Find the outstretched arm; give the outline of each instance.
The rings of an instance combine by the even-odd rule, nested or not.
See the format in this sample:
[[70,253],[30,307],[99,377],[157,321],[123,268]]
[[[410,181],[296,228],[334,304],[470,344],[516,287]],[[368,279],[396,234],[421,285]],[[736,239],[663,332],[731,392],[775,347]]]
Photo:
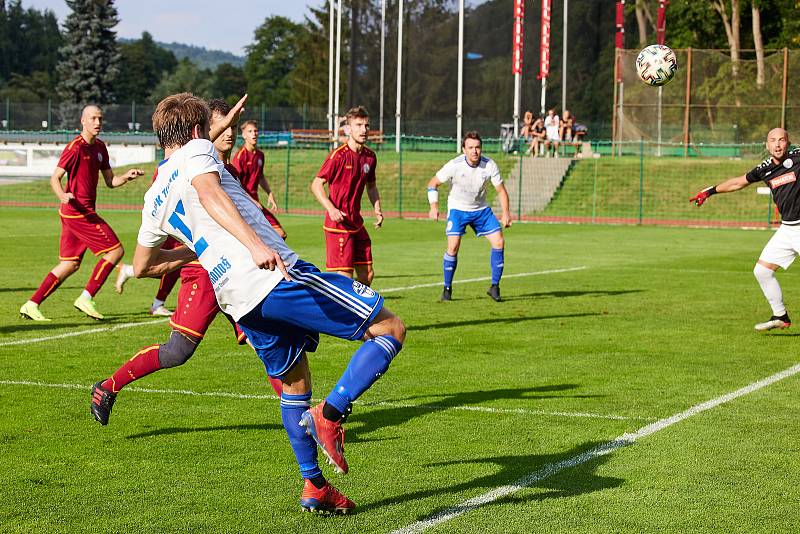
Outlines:
[[134,273],[137,278],[150,277],[159,277],[178,268],[187,263],[196,259],[195,255],[188,247],[182,246],[175,249],[165,250],[159,247],[146,247],[138,243],[134,255],[133,263]]
[[209,139],[213,142],[230,126],[237,123],[241,114],[244,110],[244,105],[249,95],[245,94],[237,103],[225,117],[224,119],[211,125],[209,133]]
[[427,188],[427,193],[430,206],[429,214],[429,218],[435,221],[439,221],[438,198],[438,188],[441,184],[441,182],[435,175],[429,182]]
[[716,186],[709,187],[701,191],[689,199],[690,202],[694,202],[696,206],[700,206],[712,195],[718,193],[727,193],[740,190],[750,185],[745,175],[731,178],[723,182]]
[[104,169],[101,171],[106,185],[110,188],[114,188],[119,187],[145,174],[141,169],[136,168],[132,168],[122,175],[118,176],[115,175],[112,169]]

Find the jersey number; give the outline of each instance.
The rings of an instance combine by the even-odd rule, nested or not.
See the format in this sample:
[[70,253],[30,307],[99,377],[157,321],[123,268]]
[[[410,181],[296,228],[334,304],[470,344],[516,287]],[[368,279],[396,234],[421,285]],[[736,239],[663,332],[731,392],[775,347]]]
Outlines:
[[196,242],[194,240],[191,231],[180,216],[185,216],[185,210],[181,200],[177,204],[175,209],[168,219],[169,223],[191,243],[193,244],[198,259],[208,247],[206,240],[202,237],[198,238]]

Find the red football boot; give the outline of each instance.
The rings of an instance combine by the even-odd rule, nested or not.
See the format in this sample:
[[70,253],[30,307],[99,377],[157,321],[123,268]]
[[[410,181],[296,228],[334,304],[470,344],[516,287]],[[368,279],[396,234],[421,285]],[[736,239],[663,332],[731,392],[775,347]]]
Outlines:
[[336,472],[346,474],[349,468],[344,456],[343,446],[344,436],[344,430],[341,423],[329,421],[323,417],[323,407],[325,403],[324,401],[318,405],[304,412],[301,417],[299,424],[306,428],[306,433],[312,437],[318,444],[330,462],[334,467]]
[[308,512],[338,514],[342,515],[351,513],[355,508],[356,504],[344,495],[329,483],[327,483],[319,490],[306,478],[300,501],[302,510]]

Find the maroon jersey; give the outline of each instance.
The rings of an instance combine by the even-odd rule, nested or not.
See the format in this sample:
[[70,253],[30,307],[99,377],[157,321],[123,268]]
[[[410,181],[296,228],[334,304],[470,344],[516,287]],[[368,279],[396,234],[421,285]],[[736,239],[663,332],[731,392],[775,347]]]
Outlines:
[[257,148],[251,152],[243,147],[236,154],[232,159],[231,164],[238,171],[238,175],[232,172],[240,181],[246,192],[254,199],[258,202],[260,202],[258,195],[259,181],[264,174],[265,157],[263,152]]
[[63,151],[57,166],[67,171],[67,182],[65,191],[71,193],[75,198],[68,203],[61,206],[60,212],[65,215],[77,215],[95,212],[99,171],[111,169],[107,150],[105,144],[97,138],[91,145],[80,135],[69,143]]
[[334,231],[355,232],[363,227],[363,218],[361,214],[361,202],[364,189],[367,183],[374,183],[376,179],[375,170],[377,159],[375,153],[364,145],[359,153],[354,151],[345,143],[330,154],[316,176],[327,182],[329,187],[329,198],[335,207],[345,214],[344,220],[339,223],[333,222],[326,212],[324,229]]

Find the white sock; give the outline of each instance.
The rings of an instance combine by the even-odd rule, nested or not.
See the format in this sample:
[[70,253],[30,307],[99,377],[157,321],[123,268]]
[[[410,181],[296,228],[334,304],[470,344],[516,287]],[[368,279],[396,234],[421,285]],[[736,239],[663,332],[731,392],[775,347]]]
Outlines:
[[153,303],[151,307],[151,309],[155,309],[163,305],[164,305],[165,301],[154,298]]
[[756,264],[753,272],[761,288],[763,293],[771,307],[774,316],[782,316],[787,313],[783,302],[781,286],[778,282],[774,271],[760,264]]
[[91,301],[92,297],[92,296],[88,291],[84,290],[83,291],[81,295],[81,298],[90,299]]
[[120,269],[123,274],[128,277],[133,277],[135,276],[132,264],[121,264]]

